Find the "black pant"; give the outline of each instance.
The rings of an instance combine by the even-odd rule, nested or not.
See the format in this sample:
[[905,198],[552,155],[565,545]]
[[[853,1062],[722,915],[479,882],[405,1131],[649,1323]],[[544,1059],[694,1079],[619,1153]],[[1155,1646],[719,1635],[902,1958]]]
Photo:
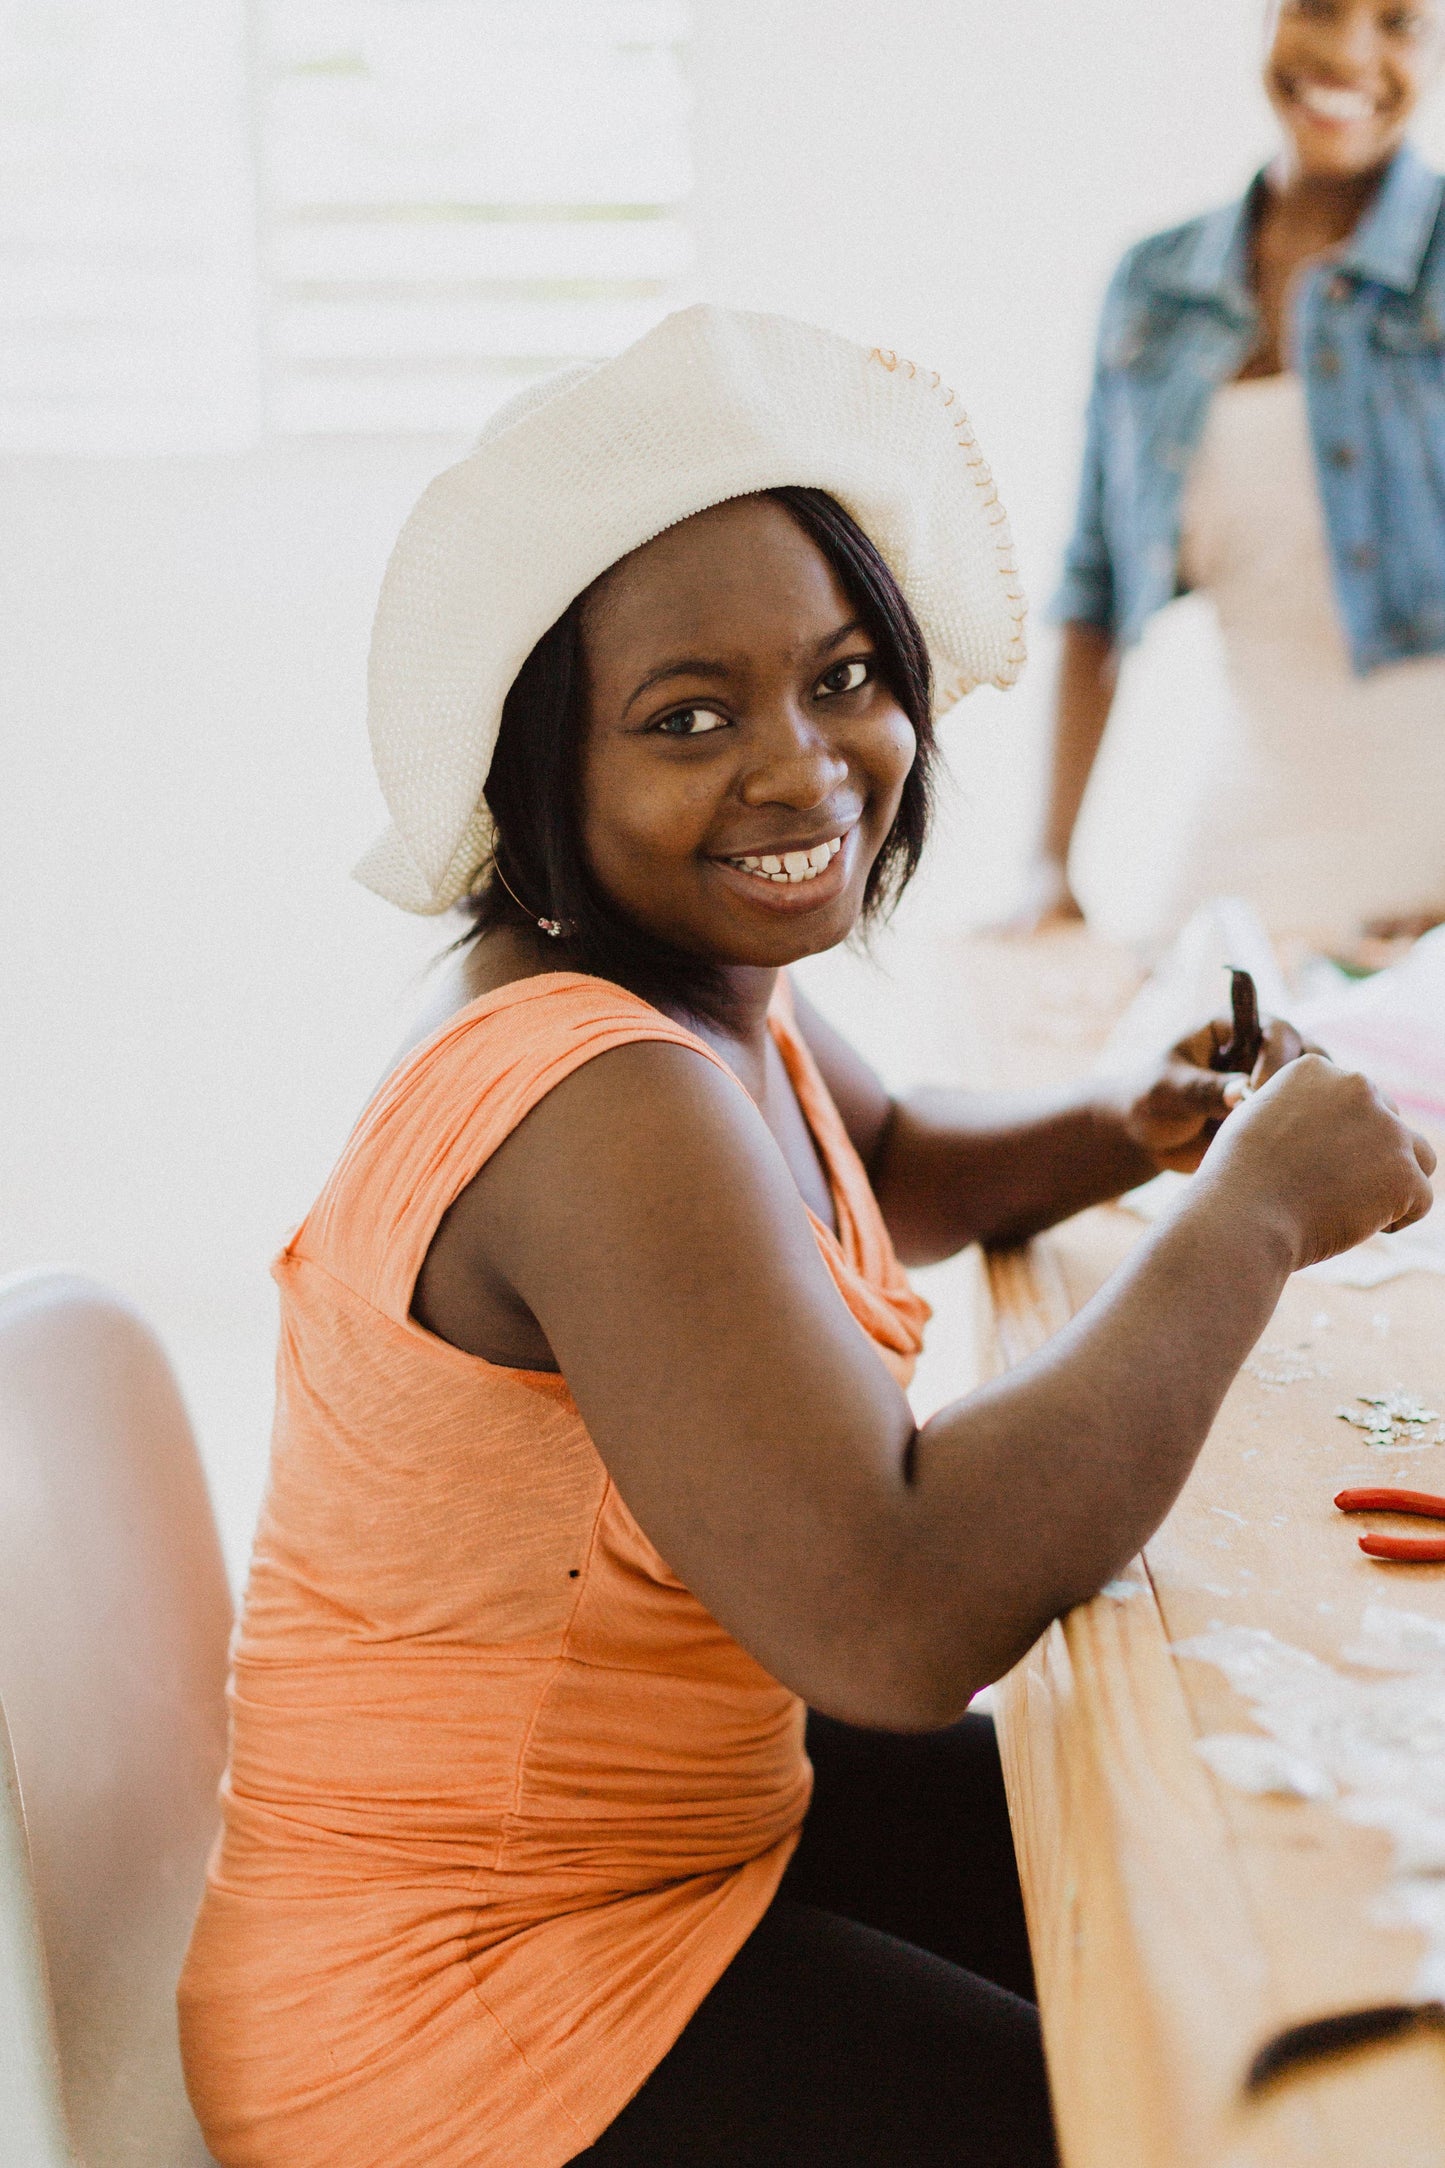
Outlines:
[[807,1729],[816,1790],[798,1850],[765,1917],[640,2091],[581,2160],[612,2168],[1051,2168],[1056,2159],[1025,1928],[992,1723],[974,1715],[942,1733],[911,1737],[861,1731],[812,1715]]

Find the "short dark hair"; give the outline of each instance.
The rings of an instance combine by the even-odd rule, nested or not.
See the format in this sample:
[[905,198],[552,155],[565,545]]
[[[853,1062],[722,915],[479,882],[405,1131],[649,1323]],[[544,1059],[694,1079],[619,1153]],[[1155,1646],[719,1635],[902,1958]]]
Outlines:
[[[725,979],[718,967],[645,931],[622,913],[602,891],[585,860],[579,784],[586,698],[580,596],[535,644],[508,693],[484,795],[495,826],[494,853],[479,887],[462,905],[474,922],[464,941],[494,926],[535,926],[543,915],[566,924],[566,935],[556,941],[557,966],[610,979],[661,1007],[724,1024],[730,1019]],[[894,822],[869,874],[864,903],[864,926],[890,911],[918,868],[933,806],[934,740],[931,669],[923,634],[893,574],[870,539],[835,499],[817,488],[783,487],[761,493],[787,511],[823,554],[878,651],[881,676],[913,727],[918,746]]]

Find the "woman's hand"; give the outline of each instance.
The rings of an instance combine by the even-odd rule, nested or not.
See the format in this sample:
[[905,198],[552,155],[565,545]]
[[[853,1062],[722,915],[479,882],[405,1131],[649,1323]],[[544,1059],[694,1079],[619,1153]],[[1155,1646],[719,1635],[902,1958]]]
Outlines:
[[1251,1212],[1272,1206],[1294,1240],[1296,1269],[1344,1252],[1381,1231],[1395,1231],[1425,1217],[1435,1200],[1429,1179],[1437,1159],[1428,1141],[1408,1127],[1365,1075],[1341,1070],[1311,1051],[1274,1077],[1227,1126],[1201,1177],[1207,1195],[1236,1194]]
[[1232,1038],[1233,1026],[1228,1018],[1216,1018],[1172,1047],[1156,1071],[1127,1090],[1121,1118],[1125,1136],[1147,1154],[1157,1171],[1194,1172],[1226,1116],[1286,1065],[1311,1049],[1291,1024],[1279,1019],[1266,1019],[1263,1046],[1250,1076],[1214,1069],[1214,1059]]

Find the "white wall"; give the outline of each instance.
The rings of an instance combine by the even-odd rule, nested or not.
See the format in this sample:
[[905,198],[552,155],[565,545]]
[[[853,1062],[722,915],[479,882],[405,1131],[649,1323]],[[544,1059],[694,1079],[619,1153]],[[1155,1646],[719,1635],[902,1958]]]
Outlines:
[[695,54],[700,182],[695,208],[713,290],[719,299],[788,309],[929,361],[959,385],[1003,480],[1035,582],[1047,585],[1068,496],[1093,319],[1104,278],[1127,241],[1234,193],[1270,141],[1268,113],[1253,80],[1261,0],[1094,0],[1086,7],[1069,0],[919,0],[890,10],[856,0],[727,0],[700,8]]
[[233,1558],[242,1546],[264,1460],[273,1319],[266,1262],[308,1203],[399,1031],[409,984],[439,943],[438,928],[406,920],[347,880],[346,868],[378,820],[361,725],[366,635],[376,588],[396,526],[446,449],[433,441],[294,444],[232,461],[9,462],[0,472],[0,681],[5,783],[0,798],[0,1270],[58,1260],[95,1272],[141,1304],[177,1355],[210,1455]]
[[[234,460],[0,464],[0,700],[5,755],[0,810],[0,1270],[56,1259],[94,1271],[141,1302],[176,1352],[206,1445],[234,1562],[241,1558],[264,1463],[272,1326],[266,1261],[316,1188],[396,1036],[438,927],[404,919],[347,882],[347,868],[380,817],[362,739],[363,664],[371,604],[390,540],[422,482],[459,448],[441,440],[286,443]],[[1127,239],[1235,191],[1269,139],[1252,72],[1259,0],[918,0],[886,10],[858,0],[697,0],[694,54],[700,182],[694,208],[706,290],[717,299],[791,310],[938,365],[961,388],[1004,488],[1032,592],[1047,591],[1069,509],[1092,317],[1109,265]],[[962,799],[889,980],[845,960],[816,974],[828,997],[889,1069],[928,1045],[916,997],[929,924],[1004,900],[1046,665],[1009,701],[980,694],[951,727]]]

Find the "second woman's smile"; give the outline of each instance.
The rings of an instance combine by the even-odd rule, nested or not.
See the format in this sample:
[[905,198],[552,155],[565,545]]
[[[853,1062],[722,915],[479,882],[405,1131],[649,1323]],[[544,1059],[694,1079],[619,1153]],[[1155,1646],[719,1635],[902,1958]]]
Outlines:
[[1438,67],[1444,26],[1439,0],[1417,5],[1401,0],[1280,0],[1273,15],[1264,76],[1266,90],[1289,139],[1285,162],[1304,175],[1337,183],[1382,170],[1397,149],[1423,89]]
[[1297,79],[1284,86],[1287,95],[1314,120],[1329,125],[1348,126],[1367,121],[1391,102],[1387,99],[1378,101],[1362,90],[1306,79]]

